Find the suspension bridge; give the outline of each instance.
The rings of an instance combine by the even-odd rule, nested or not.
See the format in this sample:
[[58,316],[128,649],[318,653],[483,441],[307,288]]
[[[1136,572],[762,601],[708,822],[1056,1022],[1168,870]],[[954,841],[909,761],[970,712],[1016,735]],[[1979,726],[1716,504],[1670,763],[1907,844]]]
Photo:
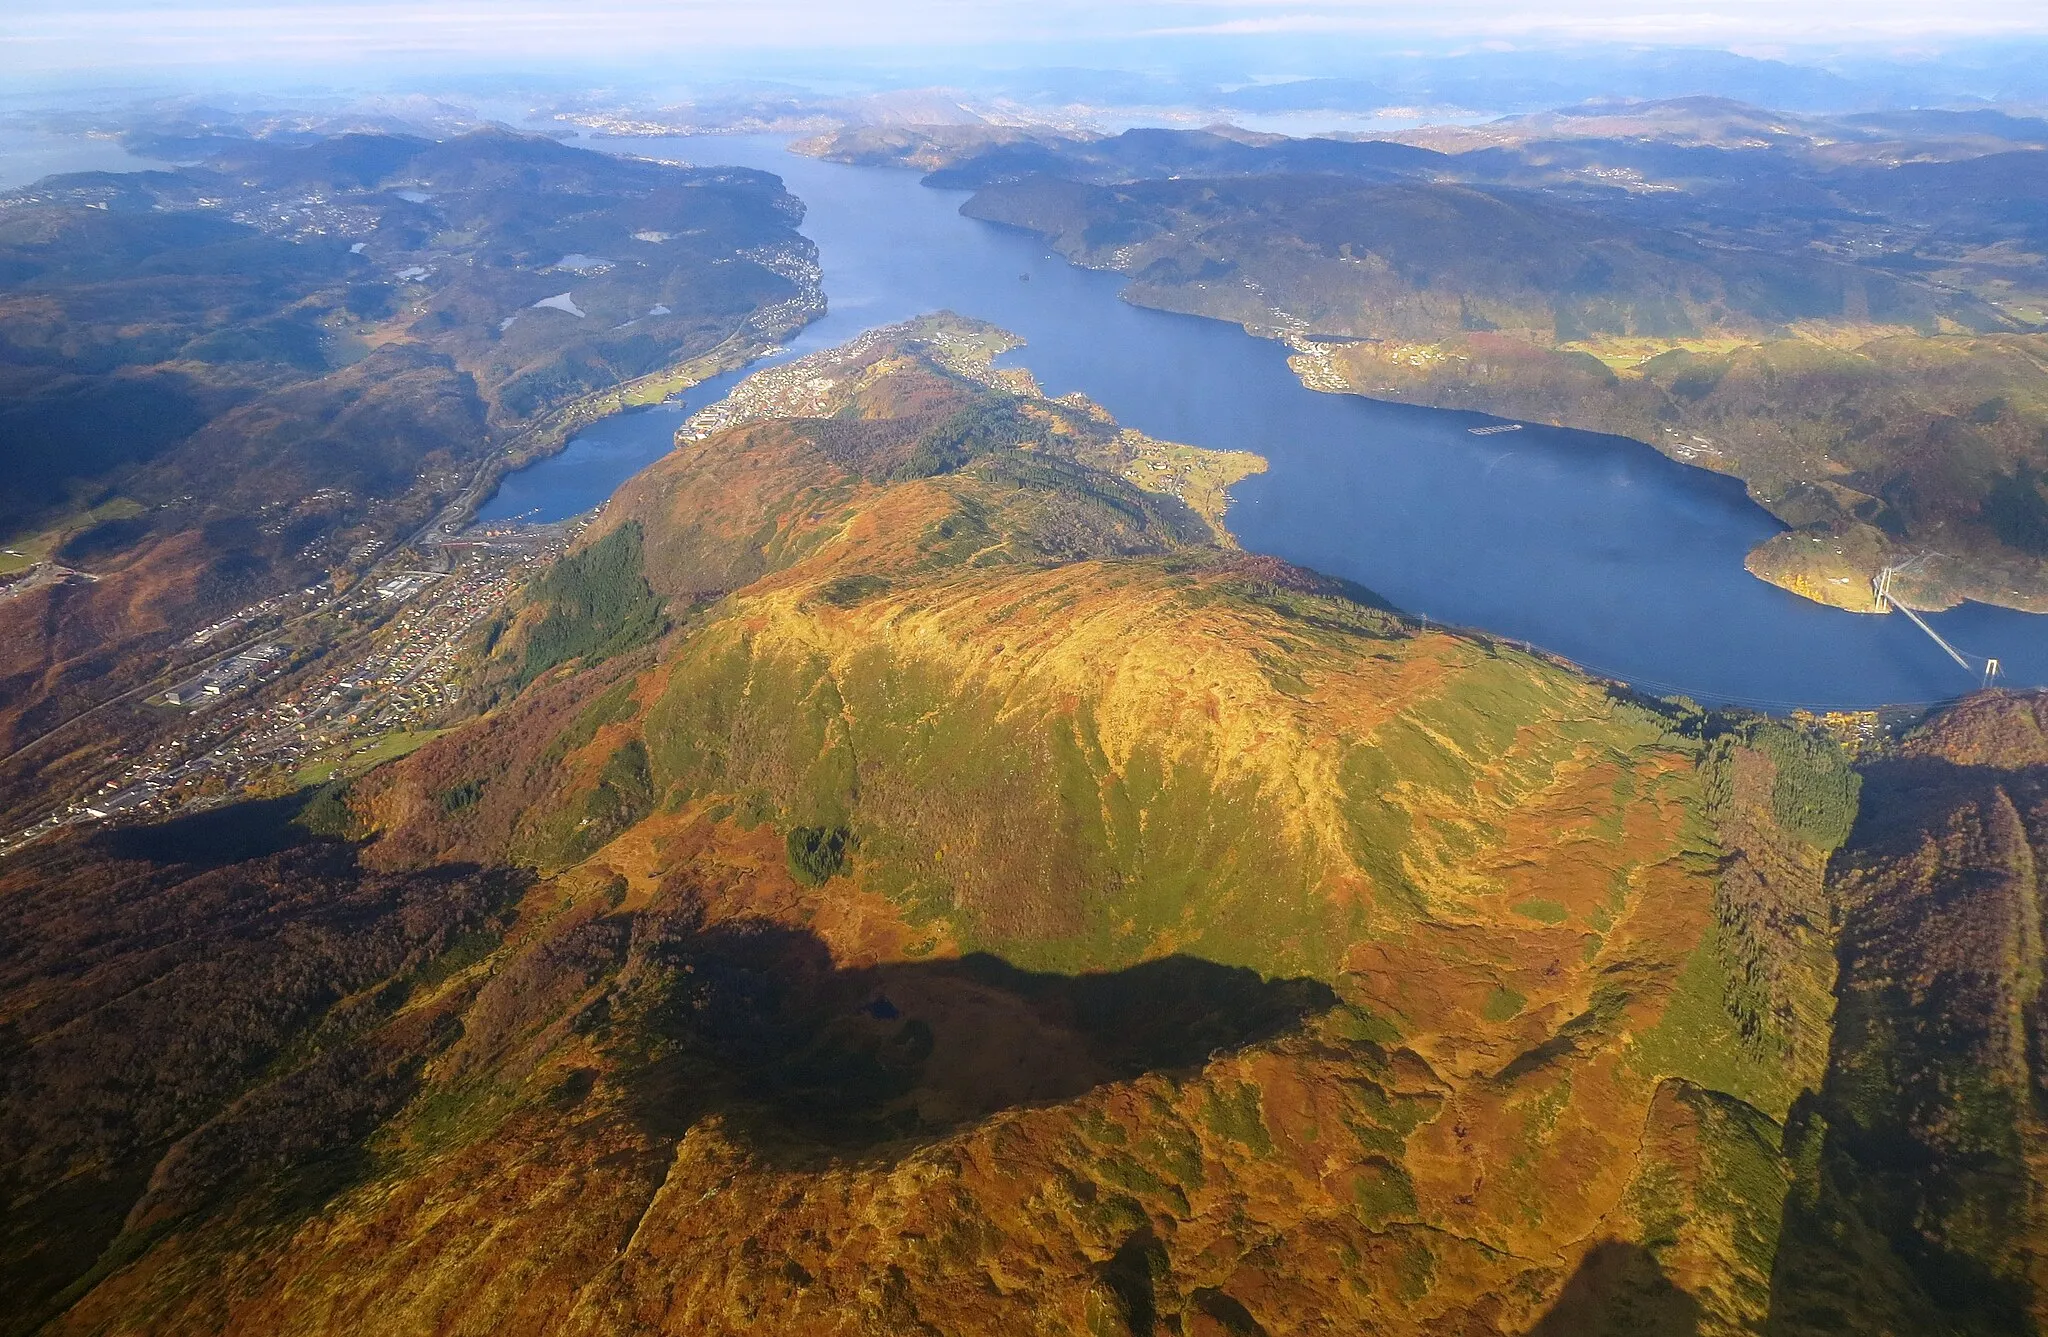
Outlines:
[[1915,611],[1898,600],[1891,591],[1894,575],[1906,569],[1904,565],[1883,567],[1872,581],[1877,606],[1881,609],[1888,606],[1905,615],[1955,662],[1967,672],[1976,675],[1981,673],[1982,685],[1987,688],[1994,686],[2000,670],[1998,658],[1974,655],[1960,650],[1943,637]]

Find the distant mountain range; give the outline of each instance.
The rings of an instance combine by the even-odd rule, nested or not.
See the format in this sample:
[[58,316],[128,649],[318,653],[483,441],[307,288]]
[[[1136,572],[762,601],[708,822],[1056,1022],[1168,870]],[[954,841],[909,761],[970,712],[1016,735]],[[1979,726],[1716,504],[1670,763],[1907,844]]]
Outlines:
[[748,77],[741,69],[696,75],[687,94],[638,92],[624,79],[602,93],[553,93],[537,78],[530,99],[540,105],[701,125],[764,124],[774,117],[827,117],[844,125],[946,123],[967,118],[1011,125],[1020,119],[1115,126],[1191,116],[1419,120],[1534,113],[1594,101],[1649,102],[1705,96],[1804,113],[1883,113],[1902,108],[2039,110],[2048,106],[2047,42],[2022,35],[1972,42],[1944,41],[1911,55],[1863,47],[1789,49],[1775,58],[1697,47],[1532,40],[1509,48],[1458,49],[1333,33],[1152,35],[1140,44],[1013,44],[1000,50],[954,50],[942,61],[921,63],[914,52],[891,51],[888,61],[870,62],[849,51],[827,76],[799,77],[785,68]]

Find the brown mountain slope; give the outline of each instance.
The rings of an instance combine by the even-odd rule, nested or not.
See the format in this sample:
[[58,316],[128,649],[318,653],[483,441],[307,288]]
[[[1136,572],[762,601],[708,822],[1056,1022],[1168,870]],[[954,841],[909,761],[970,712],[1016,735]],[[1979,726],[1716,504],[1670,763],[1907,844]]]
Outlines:
[[[1783,727],[1668,716],[1505,646],[1421,630],[1313,575],[1220,548],[1186,508],[1082,462],[1114,428],[1002,381],[960,350],[976,331],[938,321],[830,362],[818,415],[743,424],[682,446],[635,481],[496,639],[478,681],[505,704],[301,814],[330,837],[200,870],[174,828],[34,852],[0,870],[0,907],[26,952],[6,988],[8,1098],[36,1111],[5,1167],[10,1198],[47,1225],[43,1254],[14,1254],[58,1332],[1675,1332],[1753,1330],[1765,1321],[1787,1185],[1778,1121],[1818,1078],[1832,976],[1822,864],[1856,798],[1833,748]],[[296,859],[399,904],[365,914],[362,953],[280,929],[280,1000],[209,1009],[242,958],[193,959],[237,920],[194,913],[183,934],[120,908],[237,888],[223,903],[255,916],[301,873]],[[158,1045],[191,1015],[218,1016],[219,1036]],[[60,924],[100,931],[82,965]],[[165,1076],[221,1049],[204,1079]]]

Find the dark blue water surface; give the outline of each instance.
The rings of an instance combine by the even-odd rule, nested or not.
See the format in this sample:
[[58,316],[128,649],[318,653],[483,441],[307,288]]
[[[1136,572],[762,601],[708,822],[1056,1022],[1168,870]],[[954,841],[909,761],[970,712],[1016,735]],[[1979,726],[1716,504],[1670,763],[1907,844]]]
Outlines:
[[[1028,235],[959,217],[963,193],[926,189],[912,172],[833,165],[787,154],[776,137],[593,141],[609,150],[776,171],[809,208],[803,231],[819,246],[831,312],[800,335],[792,354],[836,345],[865,329],[943,307],[1002,325],[1028,341],[1006,360],[1029,368],[1051,394],[1082,390],[1130,426],[1162,438],[1260,453],[1271,469],[1237,486],[1228,523],[1246,547],[1357,581],[1416,614],[1518,638],[1652,690],[1769,706],[1858,706],[1946,699],[1976,684],[1904,618],[1855,615],[1816,606],[1747,575],[1743,554],[1779,527],[1734,481],[1675,463],[1638,442],[1543,427],[1481,438],[1466,430],[1485,418],[1307,391],[1285,365],[1285,348],[1221,322],[1144,310],[1118,300],[1122,277],[1072,268]],[[668,408],[611,418],[580,433],[563,453],[509,478],[484,515],[558,519],[590,508],[669,447],[679,412]],[[2048,687],[2048,619],[1970,604],[1931,620],[1964,649],[2001,657],[2009,682]],[[700,385],[684,401],[691,411],[723,396],[738,374]]]

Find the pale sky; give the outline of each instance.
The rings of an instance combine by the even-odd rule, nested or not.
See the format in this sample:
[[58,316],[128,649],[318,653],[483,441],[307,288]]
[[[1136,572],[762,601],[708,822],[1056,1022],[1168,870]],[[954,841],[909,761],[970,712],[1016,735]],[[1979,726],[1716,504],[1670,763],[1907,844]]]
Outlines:
[[1611,41],[1767,50],[1780,45],[1890,45],[2048,34],[2048,0],[1447,0],[1145,0],[1124,4],[1062,0],[525,0],[303,0],[291,4],[248,0],[5,0],[0,3],[0,71],[128,70],[273,63],[297,66],[398,56],[490,61],[642,59],[696,52],[864,50],[1202,34],[1385,37],[1534,45],[1567,41]]

